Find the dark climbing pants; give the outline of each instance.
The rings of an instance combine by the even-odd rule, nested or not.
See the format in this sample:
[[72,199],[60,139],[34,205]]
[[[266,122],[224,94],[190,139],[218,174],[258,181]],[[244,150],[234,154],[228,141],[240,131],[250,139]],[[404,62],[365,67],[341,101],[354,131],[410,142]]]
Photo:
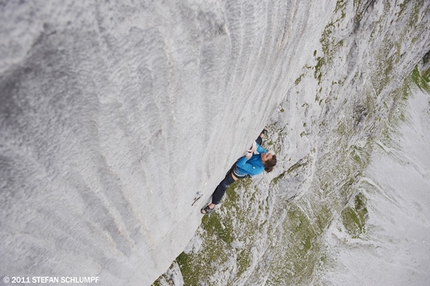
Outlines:
[[216,188],[212,196],[212,203],[215,204],[219,204],[221,199],[224,195],[229,185],[230,185],[235,181],[233,177],[232,178],[232,173],[230,170],[225,177],[219,184]]

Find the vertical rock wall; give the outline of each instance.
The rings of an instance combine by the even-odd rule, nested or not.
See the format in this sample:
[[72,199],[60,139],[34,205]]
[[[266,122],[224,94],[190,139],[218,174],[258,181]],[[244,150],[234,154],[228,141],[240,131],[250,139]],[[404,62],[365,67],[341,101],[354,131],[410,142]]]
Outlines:
[[[1,57],[0,61],[1,119],[1,185],[0,275],[19,276],[100,276],[104,285],[132,284],[147,285],[156,279],[183,249],[200,223],[201,217],[199,211],[226,170],[257,135],[295,78],[294,66],[301,66],[315,44],[332,7],[331,1],[315,4],[290,1],[139,1],[96,2],[56,1],[18,2],[9,1],[1,5]],[[192,198],[198,190],[206,195],[195,207],[191,207]]]
[[[148,285],[167,269],[172,261],[184,248],[201,222],[200,209],[228,168],[271,119],[283,124],[292,120],[293,134],[309,130],[312,119],[305,114],[306,126],[299,119],[302,106],[289,106],[283,118],[277,118],[278,104],[315,102],[315,81],[307,81],[302,75],[307,65],[312,62],[311,72],[318,79],[318,72],[324,72],[318,65],[322,50],[320,41],[333,17],[343,12],[341,1],[190,1],[103,1],[85,2],[67,1],[5,2],[0,9],[0,133],[0,217],[0,276],[99,276],[102,285]],[[379,16],[397,9],[382,1],[359,3],[358,10],[367,15],[367,23],[350,17],[346,23],[363,30],[382,25]],[[336,71],[355,75],[359,67],[354,63],[374,50],[365,48],[368,39],[357,39],[354,45],[348,40],[348,57]],[[301,140],[280,141],[283,154],[299,150],[297,156],[279,165],[288,169],[296,157],[307,152]],[[417,23],[429,18],[422,3],[405,7],[418,7]],[[419,51],[399,63],[411,68],[420,55]],[[428,43],[426,35],[417,33],[415,41],[420,48]],[[205,195],[195,207],[190,206],[197,191]],[[308,111],[318,113],[331,108],[329,104]],[[349,101],[349,92],[338,94],[339,101]],[[402,55],[411,51],[410,46],[401,46]],[[304,79],[299,89],[292,89],[300,78]],[[305,130],[294,127],[300,123]],[[351,77],[358,84],[359,78]]]

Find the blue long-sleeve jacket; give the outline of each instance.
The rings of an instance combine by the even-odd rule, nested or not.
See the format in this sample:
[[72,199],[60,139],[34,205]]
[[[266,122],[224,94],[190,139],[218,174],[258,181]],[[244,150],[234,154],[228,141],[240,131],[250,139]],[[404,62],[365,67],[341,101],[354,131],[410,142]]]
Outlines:
[[256,144],[257,148],[257,152],[260,154],[253,154],[251,158],[247,160],[246,156],[244,156],[238,159],[236,163],[236,167],[234,170],[235,175],[239,177],[242,177],[248,175],[252,176],[257,175],[263,172],[265,167],[264,166],[262,162],[260,153],[266,153],[267,151],[263,148],[257,143]]

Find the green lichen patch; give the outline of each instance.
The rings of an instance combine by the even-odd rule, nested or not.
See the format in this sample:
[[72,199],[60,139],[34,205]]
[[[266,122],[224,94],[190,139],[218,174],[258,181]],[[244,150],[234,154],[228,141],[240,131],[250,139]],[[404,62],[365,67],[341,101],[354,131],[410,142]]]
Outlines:
[[221,240],[227,244],[231,244],[234,240],[233,235],[233,230],[231,225],[229,221],[227,220],[228,221],[221,220],[222,218],[217,213],[213,213],[213,214],[205,216],[203,219],[202,224],[202,228],[207,231],[208,235],[213,237],[217,240]]
[[353,206],[349,206],[344,209],[341,214],[343,224],[347,232],[351,237],[356,238],[360,237],[361,234],[365,233],[365,223],[368,216],[368,211],[366,207],[366,198],[363,193],[358,193],[355,197]]
[[236,264],[238,268],[237,276],[241,276],[250,266],[251,264],[250,251],[249,249],[245,249],[240,252],[239,253],[237,257],[237,262]]
[[317,79],[319,83],[321,82],[323,73],[322,70],[323,65],[324,67],[325,61],[326,61],[324,57],[317,57],[317,63],[315,67],[315,70],[314,75],[316,79]]
[[305,75],[306,74],[301,74],[295,81],[295,85],[298,85],[301,81]]
[[418,67],[417,65],[413,71],[412,76],[412,78],[413,82],[422,90],[427,92],[430,93],[430,68],[426,70],[421,72]]

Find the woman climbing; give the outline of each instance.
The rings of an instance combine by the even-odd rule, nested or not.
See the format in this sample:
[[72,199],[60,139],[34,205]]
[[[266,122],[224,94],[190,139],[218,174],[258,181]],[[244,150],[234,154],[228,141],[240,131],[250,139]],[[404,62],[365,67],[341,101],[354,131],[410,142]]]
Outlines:
[[271,154],[261,147],[263,137],[264,137],[267,132],[265,128],[254,142],[250,150],[247,150],[246,155],[238,159],[231,169],[227,173],[225,177],[216,188],[212,195],[212,202],[200,210],[202,214],[210,214],[218,203],[219,204],[228,186],[237,180],[256,175],[262,173],[263,171],[270,172],[276,164],[276,155]]

